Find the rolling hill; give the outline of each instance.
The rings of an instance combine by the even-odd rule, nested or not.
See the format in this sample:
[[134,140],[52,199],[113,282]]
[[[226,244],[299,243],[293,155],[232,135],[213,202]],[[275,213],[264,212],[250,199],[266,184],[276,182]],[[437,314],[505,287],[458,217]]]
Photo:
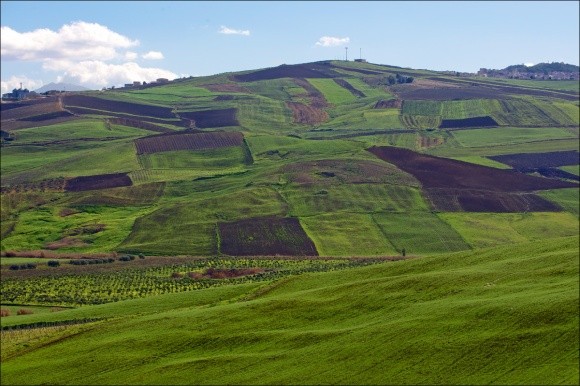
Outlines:
[[[360,62],[320,61],[108,90],[75,92],[1,105],[1,221],[2,383],[115,384],[203,383],[266,384],[456,384],[573,384],[578,382],[578,369],[579,96],[578,81],[533,81],[454,76],[444,73]],[[39,364],[55,371],[39,371]]]

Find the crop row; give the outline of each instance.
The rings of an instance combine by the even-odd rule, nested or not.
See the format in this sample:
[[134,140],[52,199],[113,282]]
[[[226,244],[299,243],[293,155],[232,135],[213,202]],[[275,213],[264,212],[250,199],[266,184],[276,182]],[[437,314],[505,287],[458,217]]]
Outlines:
[[[1,299],[3,304],[75,305],[92,304],[99,304],[166,293],[171,293],[195,290],[217,286],[247,282],[270,280],[293,274],[335,270],[375,263],[383,260],[322,260],[306,259],[300,260],[207,259],[168,266],[142,269],[130,269],[109,273],[103,273],[36,277],[32,279],[4,279],[1,283]],[[209,274],[216,270],[248,269],[246,268],[260,268],[247,271],[256,274],[218,279],[208,279]]]

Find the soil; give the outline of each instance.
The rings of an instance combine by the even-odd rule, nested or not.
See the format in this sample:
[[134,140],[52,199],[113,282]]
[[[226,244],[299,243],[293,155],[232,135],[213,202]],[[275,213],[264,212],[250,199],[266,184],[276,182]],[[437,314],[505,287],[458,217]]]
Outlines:
[[324,111],[320,109],[304,105],[304,104],[296,102],[286,102],[286,105],[292,110],[293,116],[293,122],[295,123],[311,125],[316,125],[324,122],[328,120],[329,118],[328,114]]
[[71,110],[70,107],[78,107],[105,111],[110,112],[122,113],[140,116],[145,116],[159,118],[164,118],[168,119],[175,118],[171,108],[167,107],[149,105],[120,101],[110,100],[84,95],[73,94],[71,95],[67,95],[62,98],[63,102],[67,109]]
[[495,127],[499,126],[497,122],[492,118],[488,116],[482,117],[476,117],[461,119],[443,119],[440,124],[439,128],[455,128],[478,127]]
[[76,177],[65,181],[65,190],[71,192],[92,190],[105,189],[124,186],[131,186],[132,182],[126,173],[118,173],[114,174],[108,174]]
[[189,119],[196,128],[209,128],[233,126],[239,126],[239,123],[236,118],[237,108],[228,108],[228,109],[187,112],[180,112],[178,113],[181,118]]
[[234,80],[242,82],[249,82],[285,78],[329,78],[341,76],[342,75],[332,70],[330,63],[326,62],[320,62],[316,63],[291,65],[281,65],[279,66],[256,71],[249,73],[235,76]]
[[381,100],[376,103],[374,107],[376,109],[400,108],[402,107],[402,100],[398,99],[394,99],[392,100]]
[[297,218],[264,217],[242,220],[230,223],[219,223],[219,231],[221,243],[221,253],[233,256],[273,256],[277,255],[290,256],[318,256],[316,248],[301,226]]
[[487,158],[509,165],[518,170],[527,170],[541,168],[546,168],[573,165],[578,165],[580,161],[580,153],[576,150],[569,151],[550,152],[540,153],[521,153],[511,154],[492,156],[488,156]]
[[210,149],[233,146],[241,146],[243,143],[243,134],[239,132],[226,132],[216,131],[214,132],[197,132],[171,133],[141,138],[135,140],[137,154],[149,154],[166,151],[185,150],[199,150]]

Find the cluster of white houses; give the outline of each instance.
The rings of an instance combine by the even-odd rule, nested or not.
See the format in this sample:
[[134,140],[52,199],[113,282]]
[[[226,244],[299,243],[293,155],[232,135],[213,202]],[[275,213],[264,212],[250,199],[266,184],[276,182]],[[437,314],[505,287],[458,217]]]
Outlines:
[[135,88],[144,86],[157,85],[162,84],[169,83],[169,80],[165,78],[159,78],[155,81],[153,81],[148,83],[144,81],[143,82],[137,81],[132,82],[134,83],[126,83],[123,88]]

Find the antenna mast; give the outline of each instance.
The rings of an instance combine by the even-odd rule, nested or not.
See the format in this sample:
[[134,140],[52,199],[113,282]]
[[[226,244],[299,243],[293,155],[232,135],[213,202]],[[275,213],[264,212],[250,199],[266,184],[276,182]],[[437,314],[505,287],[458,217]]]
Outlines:
[[345,47],[346,54],[345,58],[347,58],[344,60],[348,61],[348,47]]

